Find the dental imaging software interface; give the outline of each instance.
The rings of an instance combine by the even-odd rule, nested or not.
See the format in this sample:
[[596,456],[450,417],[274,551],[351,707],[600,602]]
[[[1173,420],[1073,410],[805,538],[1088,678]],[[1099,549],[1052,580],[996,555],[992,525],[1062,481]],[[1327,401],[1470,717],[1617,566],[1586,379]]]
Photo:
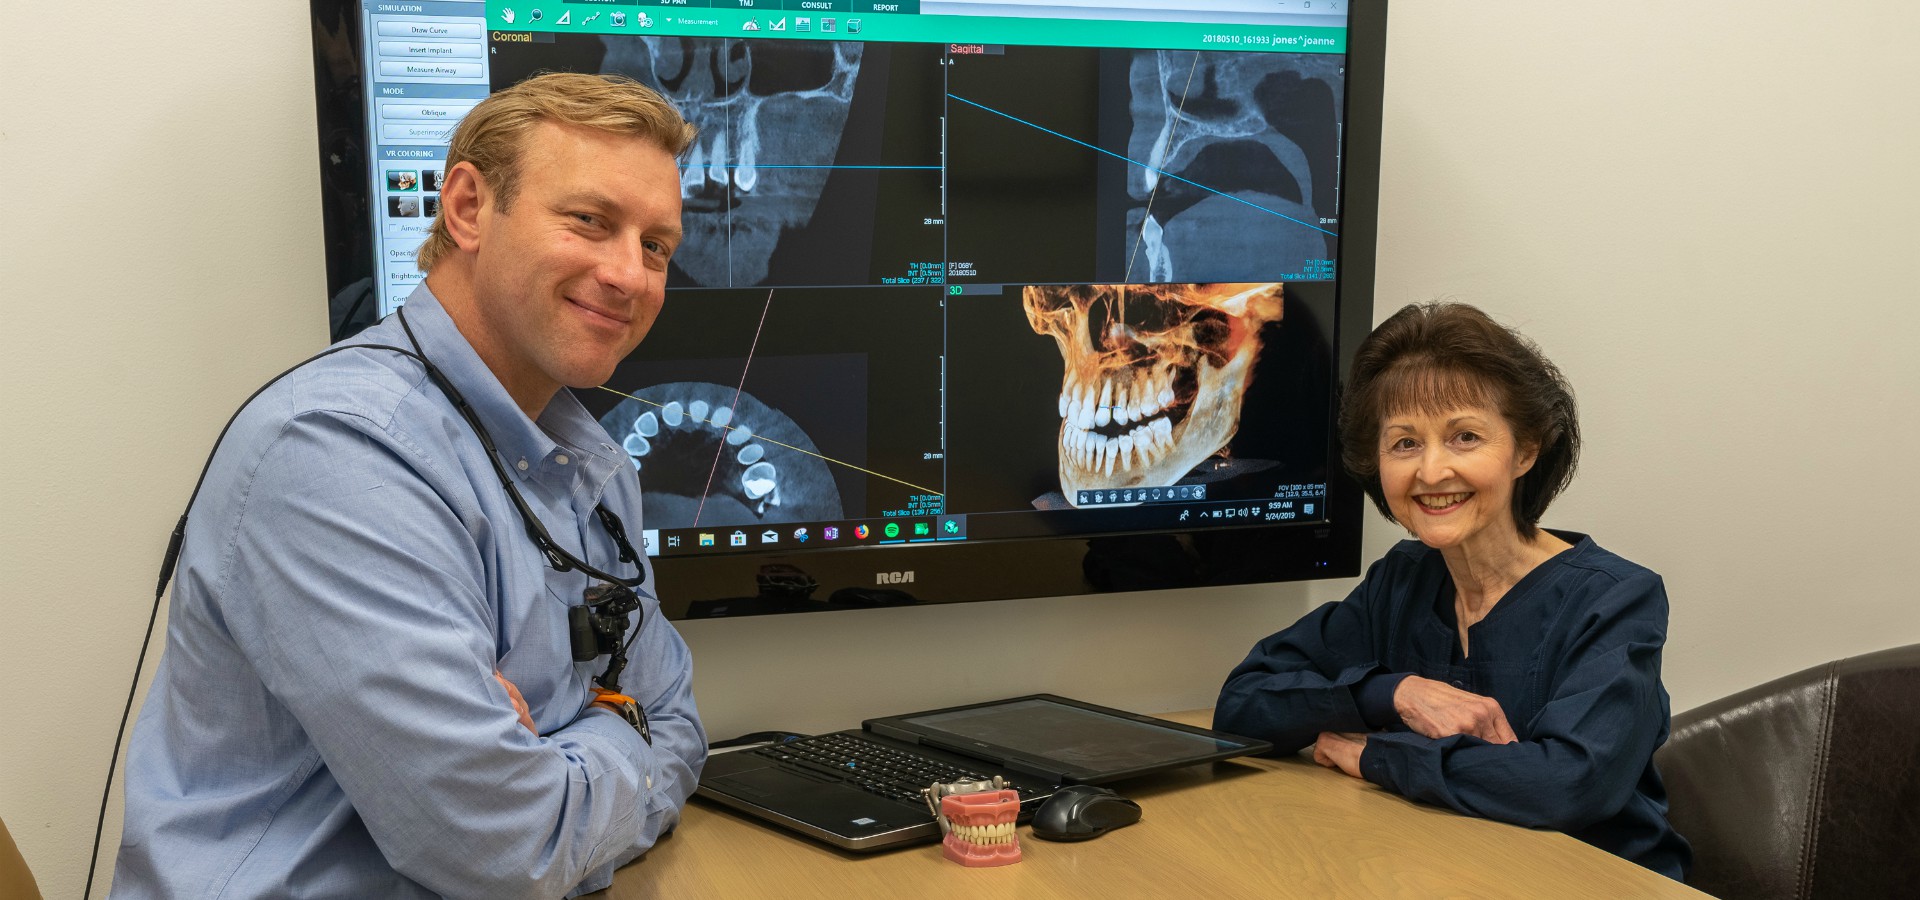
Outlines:
[[700,131],[680,163],[686,239],[670,265],[667,304],[649,337],[603,389],[576,392],[641,474],[649,554],[676,555],[1323,521],[1331,447],[1346,21],[1345,2],[988,0],[660,0],[612,4],[585,0],[371,1],[363,6],[380,312],[392,311],[421,279],[412,256],[436,215],[449,134],[487,93],[543,71],[618,72],[661,90]]

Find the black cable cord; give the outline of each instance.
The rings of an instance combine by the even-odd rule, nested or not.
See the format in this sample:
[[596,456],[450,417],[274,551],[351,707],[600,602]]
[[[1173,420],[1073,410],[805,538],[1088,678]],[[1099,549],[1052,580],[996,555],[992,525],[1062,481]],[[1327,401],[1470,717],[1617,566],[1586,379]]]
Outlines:
[[[444,391],[483,442],[488,460],[522,518],[529,535],[555,571],[564,572],[577,570],[594,578],[630,588],[645,583],[645,570],[639,570],[633,578],[623,578],[604,572],[573,556],[555,542],[514,485],[488,433],[480,423],[477,416],[454,386],[427,359],[408,323],[403,309],[396,314],[415,351],[407,354],[418,359],[426,366],[428,376]],[[619,547],[624,562],[634,553],[618,518],[600,504],[596,504],[596,511]]]
[[[119,725],[98,815],[83,900],[89,900],[96,873],[105,817],[118,760],[162,600],[174,574],[192,507],[203,487],[218,448],[242,412],[264,392],[296,370],[334,353],[364,349],[392,351],[420,362],[428,378],[443,391],[477,435],[496,474],[524,522],[530,536],[552,569],[561,572],[577,570],[588,576],[629,588],[644,584],[646,572],[642,566],[631,579],[608,574],[575,557],[556,544],[513,484],[490,436],[462,395],[424,354],[401,309],[397,315],[414,349],[378,344],[360,344],[328,348],[283,371],[250,394],[224,425],[203,466],[183,513],[170,536],[159,577],[149,619]],[[616,544],[621,562],[633,562],[638,558],[617,515],[596,503],[596,514]],[[644,615],[623,649],[629,649],[645,623]]]

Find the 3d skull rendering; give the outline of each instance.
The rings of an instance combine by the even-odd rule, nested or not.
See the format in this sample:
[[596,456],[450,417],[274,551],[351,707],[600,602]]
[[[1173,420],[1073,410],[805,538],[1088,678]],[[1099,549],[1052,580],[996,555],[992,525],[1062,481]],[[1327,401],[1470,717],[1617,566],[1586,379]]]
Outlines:
[[767,279],[770,259],[784,231],[809,223],[830,173],[849,111],[864,45],[856,42],[794,41],[608,36],[603,71],[627,75],[662,92],[700,133],[683,160],[681,189],[686,240],[673,260],[695,284],[710,287],[754,285]]
[[1059,403],[1058,468],[1062,490],[1069,503],[1076,503],[1077,491],[1172,486],[1207,458],[1223,451],[1236,433],[1244,395],[1261,348],[1261,329],[1284,316],[1283,289],[1279,283],[1048,285],[1025,287],[1022,298],[1030,326],[1058,342],[1065,368]]
[[1136,52],[1129,69],[1132,125],[1127,155],[1148,165],[1129,168],[1128,192],[1135,204],[1127,211],[1129,281],[1232,281],[1271,277],[1315,260],[1332,258],[1333,229],[1322,228],[1321,215],[1332,212],[1335,179],[1342,59],[1339,55],[1147,50]]

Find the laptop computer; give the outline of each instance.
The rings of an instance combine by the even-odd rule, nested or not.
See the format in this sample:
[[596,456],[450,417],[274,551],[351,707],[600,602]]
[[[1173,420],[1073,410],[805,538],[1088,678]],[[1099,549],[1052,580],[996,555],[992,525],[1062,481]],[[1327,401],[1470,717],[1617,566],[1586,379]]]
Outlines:
[[1046,694],[1035,695],[868,720],[858,729],[710,756],[697,789],[697,796],[844,849],[866,851],[939,839],[939,826],[919,790],[935,782],[1003,778],[1021,795],[1021,822],[1062,784],[1098,784],[1205,762],[1270,751],[1269,743]]

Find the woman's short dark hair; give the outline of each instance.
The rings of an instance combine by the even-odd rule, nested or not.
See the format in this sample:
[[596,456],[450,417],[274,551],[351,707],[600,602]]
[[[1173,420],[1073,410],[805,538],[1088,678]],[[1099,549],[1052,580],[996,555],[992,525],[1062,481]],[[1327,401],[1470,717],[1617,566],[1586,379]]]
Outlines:
[[1534,466],[1516,483],[1512,496],[1512,515],[1522,537],[1532,538],[1548,505],[1572,481],[1580,445],[1574,397],[1565,377],[1534,343],[1470,305],[1439,301],[1405,306],[1375,329],[1360,345],[1341,401],[1339,421],[1343,462],[1385,516],[1394,519],[1379,476],[1379,434],[1386,416],[1409,411],[1437,414],[1468,406],[1485,406],[1499,411],[1512,428],[1520,448],[1538,448]]

